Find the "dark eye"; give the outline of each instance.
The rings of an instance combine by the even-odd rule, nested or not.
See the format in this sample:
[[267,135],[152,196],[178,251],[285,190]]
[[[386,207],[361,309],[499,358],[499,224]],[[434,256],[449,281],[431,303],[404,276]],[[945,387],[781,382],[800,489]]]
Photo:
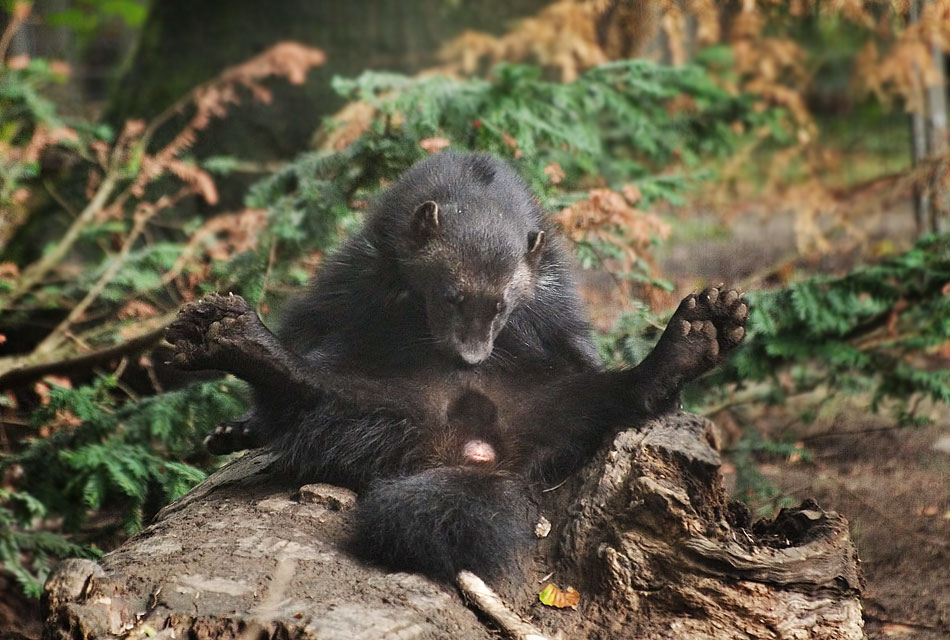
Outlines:
[[503,301],[498,301],[495,306],[496,310],[496,312],[500,314],[501,313],[505,311],[507,307],[506,303]]
[[446,302],[452,305],[459,305],[464,300],[464,296],[459,292],[454,290],[450,290],[444,294],[444,298]]

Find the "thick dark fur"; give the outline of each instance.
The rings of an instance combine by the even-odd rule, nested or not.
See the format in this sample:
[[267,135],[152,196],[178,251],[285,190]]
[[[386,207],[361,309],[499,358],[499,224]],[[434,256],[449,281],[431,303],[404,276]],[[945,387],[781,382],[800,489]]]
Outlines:
[[[356,545],[362,554],[394,568],[415,570],[447,580],[463,569],[494,577],[509,569],[529,539],[533,512],[529,495],[537,486],[562,480],[589,457],[607,434],[674,407],[684,383],[712,367],[741,339],[747,309],[736,292],[713,289],[686,299],[653,354],[631,371],[604,371],[597,356],[562,243],[528,188],[504,162],[487,154],[442,153],[418,163],[380,197],[362,230],[326,261],[310,290],[287,308],[276,341],[249,310],[224,297],[193,308],[169,333],[182,366],[225,368],[249,381],[256,396],[253,414],[211,436],[208,447],[221,452],[261,443],[276,450],[285,469],[300,479],[341,483],[361,491]],[[248,354],[227,356],[227,332],[233,324],[254,335],[277,369],[251,364]],[[233,316],[198,338],[187,322],[209,323],[216,313]],[[218,344],[214,359],[201,351]]]

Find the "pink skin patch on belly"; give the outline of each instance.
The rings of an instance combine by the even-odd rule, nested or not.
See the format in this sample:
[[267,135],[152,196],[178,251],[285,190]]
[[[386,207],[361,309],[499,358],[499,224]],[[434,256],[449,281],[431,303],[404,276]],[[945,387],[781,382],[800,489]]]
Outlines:
[[462,453],[466,462],[481,463],[490,463],[495,461],[496,455],[494,448],[489,443],[479,440],[470,440],[464,444]]

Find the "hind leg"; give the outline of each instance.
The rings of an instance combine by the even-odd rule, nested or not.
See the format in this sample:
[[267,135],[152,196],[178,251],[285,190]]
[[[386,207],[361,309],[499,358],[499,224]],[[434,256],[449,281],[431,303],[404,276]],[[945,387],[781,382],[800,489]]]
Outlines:
[[176,348],[172,362],[178,367],[189,370],[215,369],[231,373],[254,385],[257,389],[274,392],[288,392],[288,385],[307,387],[314,376],[308,375],[305,362],[282,346],[276,336],[265,327],[256,313],[241,296],[210,294],[200,300],[184,306],[179,312],[178,317],[166,330],[166,340]]
[[656,346],[640,365],[625,373],[626,385],[632,390],[643,415],[653,415],[672,408],[678,404],[681,391],[685,385],[724,362],[730,353],[741,341],[745,334],[745,324],[748,318],[748,308],[741,293],[737,290],[710,287],[698,294],[691,294],[682,301]]
[[745,336],[745,324],[748,318],[748,308],[741,293],[734,289],[723,290],[719,287],[710,287],[698,294],[691,294],[682,301],[653,352],[643,362],[653,370],[654,375],[681,385],[693,380],[722,363]]
[[[744,337],[749,308],[737,290],[711,287],[698,294],[692,294],[683,300],[654,349],[638,366],[627,370],[583,373],[545,384],[537,399],[529,404],[523,422],[547,426],[530,430],[538,458],[580,460],[599,444],[604,433],[610,430],[629,427],[677,407],[683,386],[722,363]],[[572,463],[544,464],[569,467]]]

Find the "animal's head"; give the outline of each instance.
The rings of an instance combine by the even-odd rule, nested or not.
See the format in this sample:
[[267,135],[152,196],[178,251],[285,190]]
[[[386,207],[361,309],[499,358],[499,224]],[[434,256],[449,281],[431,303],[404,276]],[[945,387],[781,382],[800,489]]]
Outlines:
[[478,365],[492,354],[495,340],[504,328],[512,313],[532,297],[545,241],[545,231],[538,229],[519,232],[520,224],[515,224],[513,229],[506,228],[505,212],[467,211],[470,207],[498,207],[503,205],[497,202],[441,203],[429,200],[418,205],[411,215],[410,234],[416,251],[406,265],[412,284],[424,299],[429,330],[438,347],[448,354],[470,365]]
[[375,244],[396,257],[396,267],[415,298],[423,301],[429,331],[439,350],[472,366],[483,362],[491,355],[495,341],[513,313],[535,295],[552,241],[545,233],[546,221],[534,194],[508,165],[492,155],[445,152],[429,157],[413,166],[381,197],[371,223]]

